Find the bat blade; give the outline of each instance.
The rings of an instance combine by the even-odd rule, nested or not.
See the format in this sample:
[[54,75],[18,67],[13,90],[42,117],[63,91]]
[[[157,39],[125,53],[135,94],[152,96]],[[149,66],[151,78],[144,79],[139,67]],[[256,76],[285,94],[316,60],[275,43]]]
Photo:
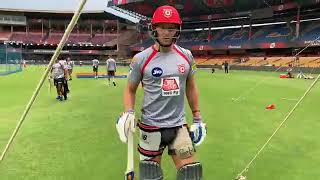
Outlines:
[[50,96],[51,92],[52,84],[50,79],[48,79],[49,86],[48,87],[48,92]]
[[133,134],[133,132],[129,131],[128,135],[128,139],[127,146],[128,144],[127,155],[127,168],[125,174],[125,180],[135,180],[134,165],[134,157],[133,153],[134,149]]

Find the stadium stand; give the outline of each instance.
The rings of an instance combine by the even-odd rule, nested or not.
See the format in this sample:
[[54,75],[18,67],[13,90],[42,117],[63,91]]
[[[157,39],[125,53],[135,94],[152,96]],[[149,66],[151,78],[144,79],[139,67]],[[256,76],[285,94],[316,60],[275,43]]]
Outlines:
[[200,64],[203,65],[221,65],[226,61],[230,64],[234,64],[236,61],[236,57],[222,56],[215,56],[217,57],[202,58],[198,58],[197,57],[196,62],[199,66]]
[[[249,11],[244,10],[241,16],[237,15],[238,9],[228,13],[220,6],[210,8],[217,10],[214,16],[210,15],[211,11],[206,11],[205,4],[200,7],[196,0],[194,6],[180,4],[185,7],[180,9],[184,21],[180,37],[176,43],[191,50],[198,64],[211,65],[220,65],[227,60],[231,65],[244,66],[287,66],[294,64],[293,59],[294,49],[298,49],[296,53],[320,35],[320,22],[312,11],[307,11],[310,7],[306,7],[306,11],[301,12],[300,32],[299,37],[295,39],[296,23],[292,21],[297,14],[296,7],[292,4],[283,9],[274,9],[274,16],[257,19],[253,21],[248,20],[249,14],[244,14]],[[108,7],[104,13],[86,14],[80,19],[79,23],[72,32],[67,41],[67,49],[78,59],[84,58],[89,59],[94,56],[126,52],[123,56],[128,59],[138,52],[148,47],[154,43],[148,34],[148,25],[153,10],[158,4],[150,0],[144,0],[143,3],[128,2],[123,4],[119,1],[110,1],[113,6]],[[63,18],[53,13],[34,13],[30,12],[25,14],[27,24],[22,26],[8,25],[0,25],[0,42],[22,43],[30,47],[22,54],[26,57],[37,57],[37,55],[32,55],[32,49],[53,49],[58,44],[64,33],[68,19],[72,18],[72,14],[64,14]],[[320,63],[318,56],[320,52],[317,48],[320,44],[319,40],[313,43],[309,51],[302,53],[298,64],[302,67],[318,67]],[[36,51],[40,59],[48,59],[49,51]],[[256,23],[261,25],[249,27],[249,23]],[[313,21],[305,22],[306,18],[313,18]],[[280,20],[280,24],[269,24]],[[221,28],[225,26],[233,26],[230,28]],[[253,10],[258,7],[252,6]],[[263,23],[270,23],[262,26]]]
[[303,40],[310,40],[318,38],[318,37],[320,34],[320,25],[319,21],[314,21],[316,22],[312,22],[302,23],[303,26],[302,27],[301,35],[300,39]]
[[117,36],[105,34],[95,34],[95,36],[89,41],[93,44],[97,44],[101,45],[111,41],[117,38]]
[[49,39],[45,40],[45,44],[58,44],[60,41],[63,35],[62,33],[51,33],[48,38]]
[[0,40],[5,41],[9,41],[11,38],[12,33],[10,32],[0,32]]
[[292,32],[290,28],[285,25],[275,25],[269,28],[268,26],[267,28],[262,30],[264,32],[260,34],[262,35],[256,36],[253,40],[256,42],[275,42],[284,41],[288,41]]
[[89,34],[71,34],[68,39],[67,42],[67,43],[71,44],[86,43],[90,42],[91,35]]
[[256,66],[265,65],[267,63],[264,59],[264,57],[249,57],[246,61],[242,62],[239,63],[240,66]]
[[[180,38],[178,42],[184,45],[189,46],[196,45],[200,43],[208,43],[213,46],[218,45],[233,45],[244,46],[249,43],[283,43],[289,43],[294,41],[295,28],[293,24],[289,26],[285,24],[281,24],[277,25],[256,27],[253,28],[253,33],[250,41],[249,36],[249,32],[248,28],[227,29],[217,30],[213,30],[211,39],[208,38],[208,30],[198,31],[182,31]],[[320,33],[320,26],[318,20],[315,27],[314,23],[302,23],[301,37],[296,40],[312,40],[318,37]],[[138,46],[146,47],[145,41]]]
[[299,60],[299,66],[302,67],[319,67],[320,65],[320,58],[318,57],[300,57]]
[[40,44],[44,43],[42,41],[42,34],[40,33],[32,32],[28,33],[22,32],[13,32],[11,37],[10,40],[13,41],[22,41],[24,43]]

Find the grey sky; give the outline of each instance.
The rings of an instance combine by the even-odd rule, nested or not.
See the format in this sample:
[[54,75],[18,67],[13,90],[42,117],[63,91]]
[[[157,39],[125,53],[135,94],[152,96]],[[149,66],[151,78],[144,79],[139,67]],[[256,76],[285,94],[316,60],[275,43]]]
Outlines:
[[[50,11],[48,12],[56,11],[69,12],[73,11],[77,8],[80,1],[81,0],[0,0],[1,1],[0,6],[0,10],[10,9],[30,11]],[[108,0],[87,0],[87,2],[86,6],[84,10],[86,12],[100,12],[104,11],[104,7],[105,7]]]

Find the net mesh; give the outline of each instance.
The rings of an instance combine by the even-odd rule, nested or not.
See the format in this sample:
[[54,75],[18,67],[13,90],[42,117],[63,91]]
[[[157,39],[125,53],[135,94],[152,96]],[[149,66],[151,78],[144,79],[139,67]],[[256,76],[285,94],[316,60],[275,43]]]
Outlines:
[[22,70],[21,61],[22,63],[22,49],[21,45],[13,45],[6,43],[2,44],[0,44],[0,75],[6,75],[18,72]]

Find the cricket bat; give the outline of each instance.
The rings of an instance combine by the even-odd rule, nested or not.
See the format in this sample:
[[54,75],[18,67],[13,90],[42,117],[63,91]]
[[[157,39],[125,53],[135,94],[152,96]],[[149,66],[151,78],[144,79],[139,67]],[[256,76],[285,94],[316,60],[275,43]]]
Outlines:
[[127,153],[127,168],[125,174],[125,180],[135,180],[134,165],[134,144],[133,140],[134,140],[133,136],[133,132],[131,131],[128,132]]
[[48,80],[49,85],[48,88],[49,96],[51,93],[51,91],[52,85],[50,77]]

